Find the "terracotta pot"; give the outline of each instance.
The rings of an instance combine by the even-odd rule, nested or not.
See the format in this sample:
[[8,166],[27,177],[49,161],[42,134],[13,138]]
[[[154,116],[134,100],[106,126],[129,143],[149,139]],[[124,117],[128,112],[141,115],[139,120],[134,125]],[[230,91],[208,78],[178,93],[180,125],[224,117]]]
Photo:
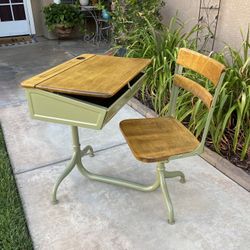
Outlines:
[[55,29],[55,31],[58,37],[61,38],[65,38],[69,37],[72,32],[72,28],[67,28],[62,25],[57,25]]

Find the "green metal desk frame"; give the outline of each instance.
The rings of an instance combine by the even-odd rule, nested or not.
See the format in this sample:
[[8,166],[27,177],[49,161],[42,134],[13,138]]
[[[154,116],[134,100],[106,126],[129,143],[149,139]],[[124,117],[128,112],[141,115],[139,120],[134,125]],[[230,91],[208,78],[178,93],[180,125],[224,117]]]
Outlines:
[[87,177],[92,180],[129,188],[136,190],[145,192],[149,192],[154,191],[160,187],[161,187],[163,193],[164,199],[168,212],[168,222],[173,225],[174,221],[174,213],[172,204],[167,187],[165,182],[165,178],[171,178],[175,177],[180,176],[180,180],[183,184],[185,181],[185,177],[182,172],[178,171],[169,172],[165,170],[164,162],[158,163],[157,166],[157,172],[156,179],[154,183],[150,185],[144,185],[126,180],[116,178],[102,175],[92,173],[83,166],[81,158],[88,154],[93,157],[94,153],[93,148],[89,145],[85,147],[82,151],[79,140],[78,127],[74,126],[71,127],[72,133],[72,139],[73,153],[72,157],[61,176],[58,179],[53,189],[52,197],[52,201],[55,205],[58,202],[57,197],[57,191],[59,186],[65,177],[72,171],[74,167],[77,167],[80,172],[83,176]]

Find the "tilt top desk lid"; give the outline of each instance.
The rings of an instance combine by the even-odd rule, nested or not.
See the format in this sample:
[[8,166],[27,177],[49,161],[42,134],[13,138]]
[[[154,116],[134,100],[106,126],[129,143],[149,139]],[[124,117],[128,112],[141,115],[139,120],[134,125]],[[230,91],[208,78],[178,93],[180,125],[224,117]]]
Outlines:
[[119,110],[138,90],[142,85],[145,79],[146,74],[143,70],[151,63],[151,59],[129,58],[125,58],[105,55],[83,54],[22,82],[21,86],[25,88],[26,96],[28,101],[30,113],[32,118],[41,120],[74,126],[96,129],[101,129]]
[[22,82],[21,85],[26,88],[35,88],[51,92],[85,96],[92,96],[105,98],[109,98],[113,96],[127,84],[146,67],[150,64],[151,60],[149,59],[133,58],[125,58],[112,56],[88,54],[83,54],[53,68]]

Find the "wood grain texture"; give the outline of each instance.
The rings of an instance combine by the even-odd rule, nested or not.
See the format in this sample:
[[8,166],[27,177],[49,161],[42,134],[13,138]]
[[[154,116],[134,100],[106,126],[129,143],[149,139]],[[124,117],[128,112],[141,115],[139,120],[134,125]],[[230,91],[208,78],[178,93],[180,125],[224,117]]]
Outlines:
[[35,77],[35,78],[29,80],[28,84],[23,82],[22,86],[27,87],[32,83],[33,87],[47,91],[71,94],[102,97],[107,98],[112,96],[115,94],[146,67],[150,64],[151,60],[150,59],[126,58],[102,55],[94,55],[83,61],[75,59],[71,60],[71,62],[62,64],[50,71]]
[[178,121],[170,116],[166,118],[157,118],[137,119],[133,119],[125,120],[120,123],[120,128],[131,150],[136,158],[141,161],[146,162],[158,162],[166,160],[171,156],[187,153],[194,151],[198,146],[199,142],[193,134],[183,125]]
[[217,85],[220,78],[221,73],[225,70],[225,66],[214,59],[206,56],[194,51],[185,48],[181,48],[179,51],[177,59],[177,64],[178,64],[186,68],[193,70],[209,79],[215,86]]
[[43,72],[28,79],[23,81],[21,84],[22,87],[29,88],[34,88],[40,83],[56,75],[61,73],[66,70],[78,64],[82,63],[82,58],[85,58],[86,60],[94,56],[96,56],[92,54],[83,54],[76,57],[61,64],[47,70]]
[[195,96],[199,97],[208,108],[210,108],[212,103],[213,97],[204,87],[194,81],[183,76],[178,74],[175,74],[173,80],[173,81],[175,85],[184,89],[190,92]]

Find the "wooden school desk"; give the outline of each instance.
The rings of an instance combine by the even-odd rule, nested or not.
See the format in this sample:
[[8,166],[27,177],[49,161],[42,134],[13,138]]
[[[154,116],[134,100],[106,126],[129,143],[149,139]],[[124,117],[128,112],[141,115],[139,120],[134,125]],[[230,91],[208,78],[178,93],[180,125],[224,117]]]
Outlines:
[[142,191],[151,191],[155,188],[157,183],[147,186],[132,182],[111,177],[95,174],[88,171],[83,165],[81,159],[86,154],[94,155],[93,148],[89,145],[82,149],[80,147],[78,130],[78,126],[93,129],[102,129],[118,111],[138,90],[142,85],[145,78],[145,74],[144,69],[152,62],[149,59],[125,58],[103,55],[83,54],[31,78],[20,83],[25,89],[31,116],[34,119],[70,125],[72,130],[73,154],[63,173],[58,179],[53,189],[52,200],[55,204],[57,202],[56,195],[58,187],[62,181],[72,170],[76,166],[83,175],[93,180],[127,187]]

